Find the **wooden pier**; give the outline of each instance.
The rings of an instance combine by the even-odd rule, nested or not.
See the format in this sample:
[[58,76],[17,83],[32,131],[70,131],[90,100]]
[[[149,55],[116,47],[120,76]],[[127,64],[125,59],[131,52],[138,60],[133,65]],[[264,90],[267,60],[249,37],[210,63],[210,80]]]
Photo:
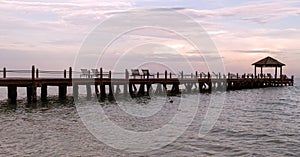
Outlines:
[[[141,96],[145,96],[153,94],[161,95],[162,93],[173,95],[184,93],[200,92],[201,93],[217,91],[234,90],[271,87],[286,86],[293,86],[294,82],[294,77],[289,78],[286,76],[281,74],[280,78],[273,78],[267,74],[262,73],[257,75],[251,74],[234,74],[230,73],[226,74],[214,73],[201,73],[197,72],[187,75],[182,72],[178,74],[171,73],[167,71],[163,73],[156,73],[154,74],[147,71],[143,74],[135,73],[133,69],[130,73],[127,69],[123,73],[123,78],[112,78],[113,73],[111,71],[103,72],[102,68],[94,69],[97,72],[83,71],[79,72],[73,71],[71,67],[67,70],[61,71],[45,71],[37,69],[33,65],[31,70],[8,70],[4,68],[0,72],[3,76],[0,80],[0,86],[7,87],[9,103],[16,104],[17,100],[17,87],[25,87],[27,92],[27,97],[28,103],[33,103],[37,102],[37,88],[41,88],[40,99],[43,101],[47,101],[48,90],[46,89],[50,86],[54,86],[58,87],[58,95],[60,99],[65,99],[67,94],[67,87],[72,85],[73,91],[73,95],[75,102],[78,98],[79,94],[79,87],[84,86],[86,89],[87,98],[88,100],[92,99],[93,95],[98,98],[104,99],[107,97],[112,97],[119,95],[128,95],[132,97]],[[24,74],[28,74],[28,77],[17,78],[19,77],[9,76],[13,73]],[[57,75],[54,77],[43,77],[42,74],[53,75]]]

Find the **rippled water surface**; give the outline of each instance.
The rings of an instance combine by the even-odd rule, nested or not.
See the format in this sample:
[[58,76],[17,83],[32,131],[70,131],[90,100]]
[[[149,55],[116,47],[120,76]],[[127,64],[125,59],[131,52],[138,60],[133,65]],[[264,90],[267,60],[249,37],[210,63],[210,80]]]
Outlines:
[[[60,101],[55,97],[51,97],[48,103],[38,103],[38,108],[34,109],[30,108],[26,108],[26,100],[21,98],[16,109],[9,108],[4,99],[1,103],[0,116],[0,156],[300,156],[300,86],[296,84],[294,87],[286,87],[231,91],[226,93],[226,97],[223,109],[214,127],[206,136],[198,137],[199,130],[209,105],[212,94],[188,95],[181,95],[185,99],[189,99],[193,105],[198,105],[198,110],[191,124],[185,132],[174,142],[159,149],[142,153],[132,153],[112,148],[106,145],[93,136],[85,126],[81,119],[70,96],[67,101]],[[78,105],[98,105],[103,108],[107,116],[119,126],[128,130],[143,132],[160,128],[169,122],[173,117],[176,112],[180,109],[178,104],[182,101],[180,97],[153,97],[150,99],[129,99],[122,103],[110,102],[82,102]],[[4,89],[0,89],[1,97],[5,98],[6,94]],[[26,94],[26,93],[20,90],[19,98]],[[139,111],[146,112],[149,109],[148,113],[140,116]],[[51,93],[55,96],[56,90],[54,89]],[[128,110],[128,106],[135,109],[137,110]]]

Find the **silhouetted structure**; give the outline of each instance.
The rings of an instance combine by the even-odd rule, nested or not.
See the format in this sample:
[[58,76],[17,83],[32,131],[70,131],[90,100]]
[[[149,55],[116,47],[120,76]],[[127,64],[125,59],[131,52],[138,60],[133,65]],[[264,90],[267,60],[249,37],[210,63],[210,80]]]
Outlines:
[[[156,75],[149,73],[149,70],[143,68],[143,74],[140,74],[138,69],[133,69],[131,76],[126,68],[124,73],[118,73],[124,76],[121,78],[112,78],[112,71],[104,72],[102,68],[92,70],[92,74],[86,69],[80,71],[82,72],[73,71],[71,67],[67,70],[61,71],[46,71],[37,69],[33,65],[31,70],[8,70],[4,67],[1,71],[4,77],[0,79],[0,85],[8,88],[8,99],[10,103],[15,104],[17,99],[17,87],[25,87],[27,90],[27,99],[29,103],[33,103],[37,101],[37,88],[41,88],[41,101],[47,101],[47,89],[48,86],[54,86],[58,87],[58,95],[60,99],[66,99],[67,87],[72,86],[74,100],[77,100],[79,95],[79,86],[85,86],[88,100],[92,99],[92,86],[95,86],[95,95],[102,99],[107,97],[112,98],[121,94],[125,95],[129,95],[133,97],[138,96],[150,96],[150,94],[165,95],[163,94],[175,95],[181,93],[185,93],[198,92],[202,93],[206,92],[232,90],[259,88],[283,86],[293,86],[294,78],[283,77],[277,78],[277,70],[278,66],[282,77],[282,66],[286,65],[270,57],[267,57],[253,64],[255,67],[255,75],[251,74],[243,74],[243,75],[228,73],[228,75],[212,72],[213,76],[209,73],[197,72],[186,75],[182,72],[175,74],[166,70],[162,73],[157,72]],[[263,67],[275,67],[275,79],[262,74]],[[30,77],[16,77],[8,76],[7,73],[15,73],[30,74]],[[261,76],[257,78],[256,71],[256,67],[261,67]],[[44,74],[55,74],[55,77],[43,77]],[[120,90],[122,86],[124,90]]]
[[282,67],[286,65],[273,58],[269,56],[256,62],[251,65],[254,65],[254,70],[255,76],[257,76],[257,72],[256,71],[257,67],[260,67],[261,68],[261,72],[260,74],[262,78],[263,72],[263,68],[266,67],[275,67],[275,80],[277,77],[277,70],[278,72],[277,68],[280,68],[280,79],[283,75],[282,74]]

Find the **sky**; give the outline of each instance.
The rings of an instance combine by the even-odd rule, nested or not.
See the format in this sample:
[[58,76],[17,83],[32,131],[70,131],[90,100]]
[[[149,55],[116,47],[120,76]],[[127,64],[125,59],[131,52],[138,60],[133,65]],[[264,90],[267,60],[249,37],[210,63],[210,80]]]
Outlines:
[[[30,0],[26,1],[18,0],[0,0],[0,66],[9,69],[30,69],[32,64],[40,69],[51,70],[57,70],[66,69],[74,64],[83,44],[94,29],[108,19],[131,10],[154,8],[166,8],[189,17],[206,31],[219,53],[219,57],[227,72],[240,73],[253,73],[252,63],[268,56],[274,57],[287,65],[284,69],[284,74],[300,76],[300,61],[300,2],[296,0],[222,0],[170,0],[166,1],[156,0],[123,0],[119,1],[111,0],[67,0],[63,1],[53,0]],[[195,49],[175,32],[169,32],[165,30],[144,28],[124,33],[111,44],[106,53],[107,58],[96,64],[109,70],[118,66],[118,70],[125,68],[132,68],[140,65],[131,64],[136,60],[136,56],[143,56],[145,65],[151,62],[160,62],[169,66],[174,66],[178,70],[185,70],[186,60],[198,71],[207,71],[203,52],[195,53]],[[274,72],[271,68],[266,72]],[[179,25],[182,21],[176,21]],[[184,57],[183,61],[179,60]],[[169,64],[165,62],[173,62]]]

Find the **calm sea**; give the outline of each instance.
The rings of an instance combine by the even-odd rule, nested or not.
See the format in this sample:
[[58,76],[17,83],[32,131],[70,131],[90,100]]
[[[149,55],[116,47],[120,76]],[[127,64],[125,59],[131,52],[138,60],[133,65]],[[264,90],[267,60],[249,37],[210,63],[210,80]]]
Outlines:
[[[141,153],[133,153],[113,148],[106,145],[93,136],[85,126],[82,121],[70,96],[67,101],[59,101],[56,96],[50,97],[47,103],[38,103],[38,109],[26,108],[25,89],[19,89],[18,101],[18,105],[16,109],[10,109],[6,103],[6,89],[2,88],[0,90],[1,105],[0,110],[0,156],[118,156],[300,156],[300,80],[296,80],[295,86],[291,87],[268,88],[260,89],[242,90],[226,92],[225,99],[221,113],[217,121],[212,129],[209,133],[202,137],[198,136],[199,131],[210,101],[212,94],[188,95],[181,95],[185,98],[198,105],[198,109],[192,122],[184,133],[173,142],[159,149]],[[181,97],[171,97],[164,99],[160,97],[153,97],[150,99],[130,99],[122,102],[122,106],[115,102],[99,102],[110,119],[123,128],[134,131],[142,132],[156,129],[162,126],[172,119],[178,109],[178,102],[180,102]],[[142,108],[152,108],[151,112],[157,108],[159,108],[158,114],[139,116],[134,116]],[[122,110],[129,106],[132,106],[138,110],[132,111],[132,115],[125,114]],[[56,88],[50,88],[49,95],[56,95]],[[98,105],[94,102],[82,102],[83,105]],[[200,102],[192,101],[199,98]]]

